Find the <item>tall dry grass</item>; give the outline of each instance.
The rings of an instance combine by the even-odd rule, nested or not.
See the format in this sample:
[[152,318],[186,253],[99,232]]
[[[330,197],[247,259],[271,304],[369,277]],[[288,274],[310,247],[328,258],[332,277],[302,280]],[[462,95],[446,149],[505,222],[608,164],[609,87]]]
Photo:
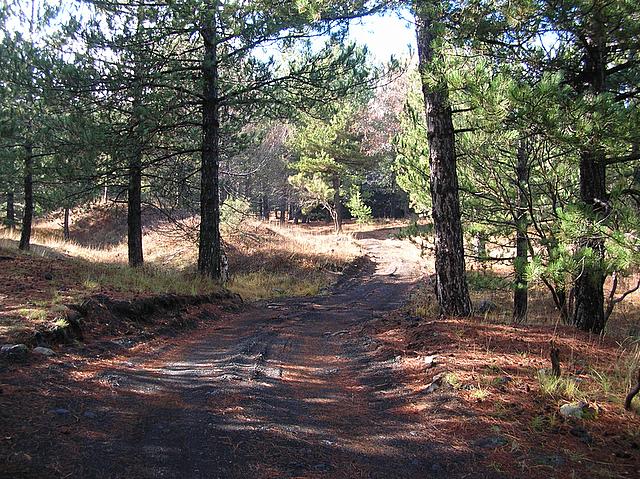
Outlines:
[[[137,269],[128,269],[126,239],[117,241],[122,235],[108,218],[100,222],[85,221],[95,208],[80,217],[81,222],[94,225],[92,231],[75,231],[84,241],[64,241],[58,219],[54,217],[39,221],[34,225],[30,255],[66,259],[85,275],[84,286],[88,291],[110,289],[139,293],[165,293],[196,294],[205,293],[219,287],[213,282],[200,278],[195,272],[198,251],[195,242],[178,237],[174,232],[167,234],[169,227],[161,223],[152,228],[145,228],[143,238],[145,267]],[[334,235],[325,227],[309,228],[269,226],[259,221],[246,220],[240,229],[224,232],[226,250],[229,257],[230,277],[227,287],[249,300],[285,296],[315,295],[319,293],[338,277],[341,271],[362,252],[350,234]],[[19,239],[19,230],[0,230],[0,247],[16,250]],[[107,242],[101,244],[102,238],[110,238]],[[99,210],[100,215],[104,216],[104,211]]]

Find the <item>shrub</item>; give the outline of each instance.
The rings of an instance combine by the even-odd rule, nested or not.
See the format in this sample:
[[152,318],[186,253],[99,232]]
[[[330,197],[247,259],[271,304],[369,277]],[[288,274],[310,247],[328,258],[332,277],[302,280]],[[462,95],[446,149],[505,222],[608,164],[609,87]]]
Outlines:
[[370,206],[366,205],[363,199],[360,191],[358,187],[354,186],[351,191],[348,201],[346,205],[351,213],[356,219],[358,223],[366,223],[372,220],[372,210]]

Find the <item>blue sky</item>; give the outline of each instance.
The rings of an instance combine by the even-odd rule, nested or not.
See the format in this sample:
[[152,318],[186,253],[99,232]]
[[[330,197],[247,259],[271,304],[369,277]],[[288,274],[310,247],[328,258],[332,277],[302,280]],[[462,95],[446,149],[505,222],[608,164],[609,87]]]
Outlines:
[[[388,12],[384,14],[367,17],[352,22],[349,35],[352,40],[367,46],[374,62],[379,63],[386,63],[392,55],[398,58],[404,58],[416,51],[415,29],[413,23],[411,14],[405,10],[398,12]],[[8,24],[9,30],[28,32],[27,22],[22,23],[16,18],[11,18]],[[20,6],[25,16],[29,17],[30,11],[26,2]],[[265,47],[263,51],[267,56],[275,54],[270,47]],[[72,11],[77,4],[71,3],[66,5]],[[64,12],[62,18],[67,18]]]
[[377,62],[387,62],[392,54],[397,58],[406,57],[412,52],[416,51],[415,29],[410,14],[405,12],[400,14],[394,13],[368,17],[353,23],[350,29],[350,37],[359,43],[365,44]]

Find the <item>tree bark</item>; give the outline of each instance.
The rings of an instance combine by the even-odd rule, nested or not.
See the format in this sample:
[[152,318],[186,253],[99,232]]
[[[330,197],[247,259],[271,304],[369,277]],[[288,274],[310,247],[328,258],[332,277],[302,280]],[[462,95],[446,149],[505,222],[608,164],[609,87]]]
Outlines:
[[[589,237],[578,239],[578,246],[581,251],[591,251],[594,255],[588,255],[584,261],[575,283],[574,312],[573,317],[574,325],[583,330],[599,334],[605,329],[605,316],[604,285],[606,277],[604,266],[605,252],[604,238],[594,234]],[[588,152],[582,152],[580,160],[580,192],[581,200],[588,210],[587,214],[592,216],[590,222],[594,223],[602,219],[608,212],[608,196],[606,192],[606,168],[603,154]]]
[[[132,110],[130,120],[130,151],[128,158],[127,226],[128,230],[127,238],[128,248],[128,262],[131,267],[138,267],[144,264],[142,223],[142,183],[143,161],[144,122],[143,111],[143,87],[144,79],[140,76],[144,74],[144,64],[141,57],[142,53],[137,50],[134,55],[135,76],[133,80],[133,93]],[[144,10],[138,6],[136,36],[140,35],[144,21]]]
[[280,214],[279,223],[281,227],[285,224],[286,220],[287,205],[287,201],[286,196],[284,196],[281,203],[280,210]]
[[261,215],[262,219],[267,220],[269,220],[270,212],[270,208],[268,196],[266,194],[261,196]]
[[142,265],[144,261],[143,253],[142,224],[142,207],[141,203],[142,185],[142,152],[141,148],[137,147],[129,159],[128,184],[128,214],[127,218],[128,234],[128,262],[131,267],[137,267]]
[[427,124],[427,134],[429,147],[430,183],[435,240],[436,295],[439,305],[441,315],[454,316],[469,316],[472,310],[466,279],[456,163],[455,136],[446,82],[441,72],[436,71],[440,67],[434,66],[436,37],[438,28],[435,10],[441,8],[423,0],[416,0],[416,24],[419,65],[421,74]]
[[208,17],[202,29],[205,50],[202,68],[204,85],[203,92],[203,134],[201,160],[201,192],[200,201],[201,219],[199,235],[198,273],[220,281],[222,277],[222,255],[219,225],[220,204],[219,197],[219,156],[220,126],[218,90],[217,35],[217,1],[209,5]]
[[6,221],[5,219],[6,226],[12,229],[15,227],[15,211],[14,192],[9,190],[6,194]]
[[572,315],[571,308],[572,298],[571,289],[568,296],[565,288],[561,289],[557,289],[554,299],[557,298],[555,302],[560,314],[560,317],[564,324],[570,324]]
[[19,245],[19,250],[30,250],[30,244],[34,206],[33,197],[33,149],[31,144],[27,144],[25,147],[25,151],[26,155],[24,165],[24,210],[23,214],[21,235]]
[[558,378],[561,376],[560,354],[560,350],[555,345],[552,341],[551,343],[550,356],[552,367],[552,375]]
[[70,210],[69,206],[64,208],[63,230],[63,237],[64,241],[69,241],[70,239]]
[[342,205],[340,192],[341,182],[339,176],[334,176],[332,179],[332,186],[334,190],[334,196],[333,200],[335,213],[334,214],[334,225],[335,233],[341,233],[342,229],[343,219]]
[[483,261],[487,258],[486,249],[486,241],[485,237],[483,233],[478,232],[474,234],[473,240],[474,248],[474,252],[478,260]]
[[[586,255],[575,283],[575,292],[573,316],[574,324],[580,329],[598,334],[604,331],[605,323],[604,285],[606,276],[604,265],[605,253],[604,239],[595,232],[588,237],[579,238],[577,243],[580,253],[589,251],[593,254]],[[606,156],[598,145],[598,138],[580,153],[580,197],[589,222],[593,228],[609,214],[609,200],[606,187]],[[599,11],[596,11],[592,19],[591,32],[587,40],[585,60],[583,69],[587,75],[588,91],[594,95],[601,95],[606,92],[605,82],[607,59],[606,37],[599,16]]]
[[[27,140],[25,144],[24,175],[24,209],[23,213],[21,235],[19,243],[19,250],[30,250],[30,242],[32,230],[32,225],[34,209],[33,190],[33,170],[34,166],[33,147],[31,140]],[[35,25],[35,1],[31,0],[31,16],[29,24],[29,40],[32,41]],[[29,90],[27,95],[28,101],[28,107],[32,107],[34,99],[33,91]],[[27,123],[27,127],[29,134],[32,127],[32,118],[30,117]],[[32,66],[29,67],[30,80],[33,80],[34,71]]]
[[626,410],[631,410],[632,402],[634,397],[639,393],[640,393],[640,369],[638,369],[636,384],[632,388],[629,392],[625,399],[625,401],[624,406]]
[[528,229],[529,225],[528,216],[527,185],[529,178],[526,146],[522,140],[517,151],[516,181],[517,191],[515,225],[516,223],[516,256],[514,264],[515,275],[513,303],[513,321],[517,323],[522,323],[527,320],[528,302],[528,283],[526,277],[526,270],[528,259]]

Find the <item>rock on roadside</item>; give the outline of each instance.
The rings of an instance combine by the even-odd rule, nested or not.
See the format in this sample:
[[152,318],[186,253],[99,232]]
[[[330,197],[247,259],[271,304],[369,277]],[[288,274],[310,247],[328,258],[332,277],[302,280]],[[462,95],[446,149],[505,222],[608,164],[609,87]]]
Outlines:
[[423,360],[426,367],[429,368],[433,367],[436,365],[436,361],[437,355],[427,355],[429,356],[425,356],[421,359]]
[[593,418],[597,415],[597,410],[584,401],[577,402],[564,404],[559,408],[560,415],[566,418],[588,419]]
[[12,360],[21,360],[26,358],[28,354],[28,347],[24,344],[7,344],[0,347],[0,357],[6,358]]
[[424,393],[431,393],[435,391],[441,387],[442,386],[445,375],[445,373],[440,373],[433,377],[431,383],[429,383],[425,389]]
[[31,351],[35,354],[36,354],[48,357],[56,355],[56,352],[49,348],[40,346],[35,348]]

